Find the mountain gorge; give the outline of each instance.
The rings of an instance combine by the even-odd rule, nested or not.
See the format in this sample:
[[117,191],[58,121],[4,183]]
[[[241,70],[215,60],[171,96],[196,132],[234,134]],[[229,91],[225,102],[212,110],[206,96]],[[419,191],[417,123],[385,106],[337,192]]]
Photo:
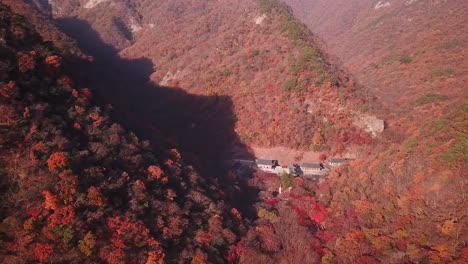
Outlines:
[[[90,262],[127,263],[136,260],[147,263],[161,263],[167,259],[205,263],[209,252],[210,261],[223,262],[227,249],[246,231],[239,210],[228,205],[229,195],[213,179],[203,178],[190,166],[185,164],[179,152],[164,145],[142,140],[119,124],[112,121],[112,108],[108,106],[96,106],[92,90],[73,80],[76,63],[87,65],[90,59],[76,47],[62,50],[43,40],[25,17],[16,14],[2,3],[1,10],[2,43],[1,48],[2,63],[1,72],[0,104],[1,114],[1,160],[0,164],[2,197],[1,206],[1,263],[59,262],[76,263],[86,260]],[[51,24],[40,26],[51,31],[47,35],[52,37],[62,35]],[[13,10],[32,10],[23,5],[10,5]]]
[[[429,1],[319,0],[237,0],[160,0],[3,0],[0,7],[0,189],[4,198],[0,203],[0,263],[418,263],[466,263],[468,259],[467,234],[468,148],[467,61],[468,5],[462,0]],[[257,169],[232,167],[232,159],[255,160],[259,148],[266,150],[270,158],[276,158],[273,149],[286,149],[308,154],[324,163],[332,157],[351,157],[345,165],[326,167],[330,172],[319,180],[287,174],[277,175]],[[293,156],[290,160],[308,162],[307,158]]]
[[[297,22],[285,8],[275,1],[241,1],[234,3],[223,1],[161,1],[157,3],[141,1],[61,1],[50,3],[50,14],[67,33],[77,39],[80,45],[91,52],[98,52],[98,56],[114,51],[126,59],[148,58],[152,62],[154,70],[149,77],[151,81],[171,87],[179,87],[192,94],[229,96],[233,102],[233,111],[237,120],[235,129],[244,143],[254,146],[270,147],[279,145],[307,150],[320,149],[343,153],[345,145],[359,145],[371,141],[368,134],[351,122],[368,99],[341,70],[329,64],[324,56],[313,43],[314,37],[304,26]],[[96,41],[88,32],[90,27],[100,35],[101,41]],[[324,137],[328,144],[313,143],[314,134],[316,138]],[[98,48],[95,43],[106,43]]]
[[467,1],[406,1],[402,0],[386,1],[361,0],[357,1],[321,1],[285,0],[294,10],[295,16],[299,18],[327,44],[327,51],[337,57],[349,71],[365,86],[372,90],[379,100],[391,107],[405,105],[391,111],[400,113],[410,110],[417,105],[416,100],[427,94],[438,94],[453,99],[464,94],[467,81],[466,47],[467,37],[466,13],[468,9]]

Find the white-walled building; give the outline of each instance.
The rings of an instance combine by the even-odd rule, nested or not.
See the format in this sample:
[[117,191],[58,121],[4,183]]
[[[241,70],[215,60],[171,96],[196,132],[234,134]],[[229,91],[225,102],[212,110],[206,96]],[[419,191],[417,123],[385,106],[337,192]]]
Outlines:
[[300,166],[301,169],[304,175],[312,175],[319,174],[321,171],[325,169],[322,163],[318,162],[314,162],[316,163],[305,163]]
[[257,159],[256,162],[258,168],[262,170],[267,172],[276,173],[275,169],[278,167],[280,167],[277,160],[271,160],[261,159]]
[[343,158],[335,158],[328,160],[328,164],[331,166],[336,167],[347,163],[352,160],[351,159]]

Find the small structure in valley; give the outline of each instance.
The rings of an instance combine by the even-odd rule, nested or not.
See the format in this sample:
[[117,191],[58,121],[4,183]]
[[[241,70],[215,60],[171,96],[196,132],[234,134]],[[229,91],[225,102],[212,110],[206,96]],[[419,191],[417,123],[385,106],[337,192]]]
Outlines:
[[291,174],[295,177],[300,177],[304,175],[304,173],[301,168],[298,164],[293,164],[293,165],[290,169]]
[[324,165],[322,163],[318,162],[313,162],[315,163],[306,163],[302,164],[301,169],[303,171],[304,175],[315,175],[320,174],[321,171],[325,169]]
[[328,159],[328,164],[333,167],[336,167],[350,162],[353,159],[343,158],[333,158],[329,160]]
[[261,159],[257,159],[256,162],[258,168],[264,171],[271,172],[275,172],[275,168],[279,166],[279,164],[277,160]]
[[234,160],[234,162],[244,166],[250,167],[254,167],[256,166],[256,162],[254,160],[250,160],[236,159],[238,160]]

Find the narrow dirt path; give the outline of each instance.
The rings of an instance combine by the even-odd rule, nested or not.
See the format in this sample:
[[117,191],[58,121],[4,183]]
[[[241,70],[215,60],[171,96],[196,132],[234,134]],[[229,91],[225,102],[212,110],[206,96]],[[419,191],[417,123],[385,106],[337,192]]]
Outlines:
[[266,148],[251,146],[255,156],[260,159],[274,159],[279,161],[280,165],[290,165],[294,163],[311,162],[319,160],[320,153],[311,151],[303,151],[285,147],[280,147]]

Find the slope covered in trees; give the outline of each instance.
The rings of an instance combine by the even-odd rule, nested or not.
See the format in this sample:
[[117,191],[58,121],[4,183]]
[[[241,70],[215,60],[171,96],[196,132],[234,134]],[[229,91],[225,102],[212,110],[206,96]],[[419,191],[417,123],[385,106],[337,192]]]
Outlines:
[[468,201],[466,195],[467,188],[468,152],[467,130],[468,126],[468,105],[463,103],[443,108],[440,115],[418,127],[411,128],[409,137],[404,140],[403,144],[397,143],[386,145],[375,155],[366,160],[357,161],[333,173],[326,182],[319,187],[320,201],[329,206],[329,220],[324,225],[326,230],[335,235],[330,244],[338,262],[354,261],[358,255],[370,255],[383,262],[395,262],[463,263],[467,261],[467,215]]
[[[413,127],[403,143],[380,144],[375,148],[376,153],[365,159],[359,159],[336,169],[322,182],[316,183],[298,178],[294,179],[283,176],[280,180],[275,176],[258,173],[250,183],[264,191],[261,202],[256,204],[258,216],[254,226],[236,247],[233,255],[241,262],[251,263],[255,261],[283,263],[293,259],[301,263],[464,263],[468,262],[467,197],[468,146],[467,135],[468,105],[464,103],[444,108],[440,115],[418,127]],[[275,197],[274,190],[279,185],[293,188]]]
[[[135,1],[31,1],[53,17],[81,46],[97,55],[96,62],[73,46],[72,42],[27,6],[12,0],[3,1],[27,17],[18,16],[2,5],[0,10],[0,177],[0,190],[4,198],[0,202],[0,263],[55,262],[160,263],[164,262],[195,263],[467,263],[467,151],[468,111],[463,93],[464,67],[457,68],[455,76],[447,76],[451,71],[438,71],[428,84],[439,87],[409,99],[397,109],[389,112],[388,130],[363,153],[367,155],[335,170],[321,183],[288,175],[278,176],[259,172],[248,180],[250,187],[243,185],[234,171],[216,170],[200,175],[183,161],[188,157],[207,168],[217,167],[226,156],[224,151],[234,145],[242,148],[238,135],[246,142],[262,145],[285,145],[303,148],[340,150],[349,145],[364,145],[370,140],[363,131],[354,128],[352,120],[358,111],[365,112],[375,104],[363,101],[362,92],[342,72],[330,65],[314,45],[314,37],[292,18],[287,8],[275,1]],[[437,60],[460,61],[463,51],[444,53]],[[414,60],[401,57],[399,71],[417,72],[408,67]],[[137,136],[113,121],[115,117],[137,130]],[[440,85],[459,84],[451,95]],[[173,87],[144,84],[151,79]],[[100,95],[104,107],[97,107],[94,93]],[[257,189],[261,190],[256,201],[247,197]],[[250,205],[254,205],[256,216],[248,215]],[[151,138],[151,142],[139,139],[140,135]],[[36,31],[51,42],[43,42]],[[276,193],[280,184],[285,192]]]
[[[64,30],[79,41],[81,46],[91,52],[110,55],[118,52],[119,56],[126,59],[149,58],[152,62],[155,70],[150,79],[164,85],[181,88],[193,94],[227,96],[232,100],[236,119],[236,131],[243,141],[254,146],[285,146],[303,149],[329,150],[341,152],[345,145],[361,145],[370,141],[369,135],[351,122],[358,114],[359,110],[369,110],[368,98],[338,69],[328,64],[326,57],[315,47],[314,37],[305,27],[292,17],[290,11],[276,0],[209,1],[146,1],[133,1],[99,1],[92,5],[87,1],[63,1],[50,3],[51,15]],[[105,45],[97,44],[89,34],[90,27],[82,27],[84,21],[97,32]],[[115,51],[105,46],[111,45]]]
[[311,1],[305,0],[283,0],[294,10],[294,15],[302,21],[327,44],[327,52],[335,55],[349,72],[385,105],[389,106],[388,115],[403,115],[418,105],[418,99],[428,94],[437,94],[449,101],[458,99],[461,95],[466,98],[468,64],[466,58],[468,34],[468,3],[463,0],[440,1],[400,0],[377,1],[373,0],[336,0],[332,1],[324,0]]
[[141,139],[110,119],[108,107],[99,107],[93,104],[93,91],[73,81],[67,65],[71,60],[80,60],[42,40],[25,18],[12,12],[2,3],[0,9],[1,42],[0,47],[1,64],[0,71],[0,173],[2,198],[0,202],[0,263],[78,263],[82,261],[116,263],[163,263],[164,261],[201,263],[210,262],[224,262],[229,248],[245,230],[239,210],[229,206],[222,198],[223,194],[213,182],[200,177],[192,167],[185,164],[176,149],[165,149],[162,144],[155,145]]
[[467,139],[468,123],[466,80],[467,76],[466,43],[462,41],[467,31],[466,3],[461,1],[312,1],[288,0],[295,12],[312,30],[325,40],[327,50],[335,54],[368,90],[382,101],[387,122],[386,132],[373,147],[368,149],[368,156],[359,158],[348,165],[337,169],[324,181],[318,184],[285,178],[281,183],[291,185],[291,191],[275,198],[270,186],[280,184],[264,175],[257,175],[251,184],[270,191],[257,206],[259,218],[237,249],[239,260],[248,262],[260,259],[270,262],[298,258],[303,262],[321,263],[465,263],[467,259],[467,199],[468,143]]

